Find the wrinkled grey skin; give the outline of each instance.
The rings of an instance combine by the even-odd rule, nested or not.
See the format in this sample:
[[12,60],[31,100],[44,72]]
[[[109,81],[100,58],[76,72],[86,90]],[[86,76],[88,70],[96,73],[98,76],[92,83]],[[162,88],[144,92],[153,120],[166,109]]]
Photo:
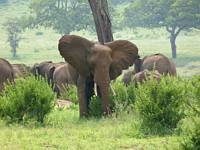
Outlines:
[[62,93],[66,92],[65,91],[65,89],[67,89],[69,85],[77,85],[77,82],[79,74],[78,73],[75,68],[70,65],[71,64],[66,63],[62,65],[61,65],[55,69],[54,73],[53,74],[54,91],[56,92],[58,96]]
[[138,63],[135,63],[135,72],[137,73],[146,69],[150,71],[157,70],[160,74],[164,75],[168,75],[175,76],[177,75],[176,71],[176,67],[173,61],[164,55],[159,53],[158,54],[154,54],[152,55],[146,56],[142,59],[138,59]]
[[123,74],[122,81],[125,85],[127,85],[131,82],[131,78],[134,76],[135,72],[134,70],[130,70],[128,71]]
[[54,63],[51,61],[45,61],[43,62],[42,62],[38,64],[37,63],[33,65],[33,68],[32,66],[31,71],[36,77],[41,76],[47,79],[49,85],[50,83],[51,85],[53,78],[53,72],[55,71],[56,67],[57,67],[62,64],[64,63],[62,62],[58,63]]
[[142,83],[148,80],[153,79],[157,79],[155,80],[160,81],[161,77],[161,75],[157,70],[151,71],[150,71],[146,69],[142,71],[135,74],[133,78],[133,81],[136,85],[138,83]]
[[31,68],[28,66],[24,64],[12,64],[12,65],[14,72],[14,76],[15,78],[20,77],[24,77],[28,76],[31,72]]
[[[173,61],[164,55],[162,54],[154,54],[152,55],[146,56],[142,59],[138,59],[135,61],[134,70],[135,71],[129,71],[124,74],[122,78],[122,82],[126,85],[130,84],[131,81],[133,76],[137,73],[136,77],[139,78],[135,80],[140,80],[140,77],[142,80],[144,74],[147,70],[151,71],[155,70],[161,75],[168,75],[175,76],[177,75],[176,71],[176,67]],[[137,74],[138,72],[140,74]]]
[[0,93],[4,88],[4,84],[8,82],[13,82],[14,84],[14,71],[11,65],[7,60],[0,58]]

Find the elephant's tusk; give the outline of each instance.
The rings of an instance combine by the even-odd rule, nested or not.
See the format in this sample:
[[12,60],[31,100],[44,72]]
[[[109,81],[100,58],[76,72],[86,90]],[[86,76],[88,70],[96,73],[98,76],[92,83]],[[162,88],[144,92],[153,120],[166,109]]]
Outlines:
[[95,82],[94,87],[95,96],[98,96],[97,89],[97,84]]
[[116,93],[113,88],[111,84],[110,83],[110,87],[112,92],[115,97]]

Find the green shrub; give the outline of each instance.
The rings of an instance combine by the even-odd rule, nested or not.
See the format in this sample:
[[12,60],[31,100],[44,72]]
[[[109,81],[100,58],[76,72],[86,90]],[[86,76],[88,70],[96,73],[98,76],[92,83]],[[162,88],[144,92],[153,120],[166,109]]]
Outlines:
[[[110,90],[109,99],[109,103],[111,111],[111,112],[115,112],[117,114],[123,112],[128,112],[132,110],[134,105],[133,105],[135,101],[135,86],[133,85],[126,86],[121,82],[117,81],[112,84],[112,85],[114,92],[113,94],[112,90]],[[102,116],[102,101],[99,97],[93,96],[90,102],[89,108],[90,110],[90,116],[93,116],[98,117]]]
[[90,101],[89,108],[89,116],[97,117],[101,117],[103,113],[102,106],[102,102],[101,98],[100,98],[97,96],[93,96]]
[[110,96],[111,102],[113,102],[112,108],[113,106],[113,111],[118,114],[118,113],[127,112],[133,111],[134,104],[135,102],[135,97],[136,99],[135,94],[135,85],[131,84],[127,86],[125,86],[122,82],[116,81],[118,82],[114,82],[112,85],[115,92],[115,94],[114,96],[112,92],[110,92]]
[[200,76],[194,76],[191,80],[191,87],[188,92],[189,92],[189,94],[190,98],[188,100],[186,104],[187,104],[187,107],[189,111],[188,110],[187,115],[195,116],[199,116],[200,118]]
[[184,117],[183,106],[184,103],[187,98],[186,94],[188,89],[187,84],[187,82],[189,81],[178,78],[168,77],[163,77],[159,83],[155,80],[150,80],[141,85],[138,85],[138,87],[135,92],[136,96],[136,100],[135,107],[137,112],[138,112],[141,117],[143,121],[143,126],[146,131],[147,128],[149,133],[150,132],[154,134],[160,133],[161,134],[165,133],[175,128],[178,122]]
[[65,89],[65,93],[61,93],[61,98],[66,99],[68,99],[72,102],[76,104],[78,104],[78,101],[77,88],[75,85],[70,85],[69,88]]
[[10,84],[6,86],[1,97],[0,98],[0,116],[9,121],[19,122],[34,119],[39,122],[43,122],[43,120],[46,114],[50,112],[54,105],[54,98],[55,98],[54,94],[49,86],[46,81],[42,80],[43,79],[38,80],[34,79],[36,78],[32,76],[30,77],[25,78],[27,79],[20,79],[16,80],[15,85]]
[[183,150],[199,150],[200,148],[200,117],[191,117],[189,118],[188,118],[183,121],[182,129],[183,131],[184,139],[185,140],[181,141],[181,145]]
[[186,113],[187,117],[181,121],[181,129],[182,133],[185,138],[184,137],[183,143],[181,140],[181,143],[182,149],[187,150],[199,150],[200,148],[200,76],[195,76],[190,80],[191,82],[191,87],[189,91],[189,96],[190,96],[186,104]]

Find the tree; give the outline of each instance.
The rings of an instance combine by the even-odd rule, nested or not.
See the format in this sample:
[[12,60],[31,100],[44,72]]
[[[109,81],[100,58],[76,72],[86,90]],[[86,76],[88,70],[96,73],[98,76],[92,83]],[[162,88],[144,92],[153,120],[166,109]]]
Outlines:
[[19,22],[19,19],[18,21],[15,17],[15,19],[9,19],[4,25],[6,29],[8,34],[8,38],[7,41],[9,42],[11,49],[12,55],[13,53],[13,58],[16,58],[17,56],[17,49],[19,45],[19,41],[21,40],[20,33],[22,32],[22,28]]
[[92,28],[93,24],[92,15],[88,4],[86,0],[33,0],[30,6],[30,7],[35,14],[34,21],[32,21],[32,23],[34,27],[40,25],[46,26],[47,27],[51,27],[57,31],[61,34],[69,34],[71,31],[78,30],[85,28]]
[[98,41],[103,44],[103,43],[113,41],[113,37],[111,27],[111,23],[109,13],[107,0],[88,0],[91,8],[95,24],[97,34],[98,38]]
[[170,33],[170,40],[172,53],[172,57],[176,59],[176,39],[182,30],[186,30],[191,28],[195,28],[199,27],[200,23],[200,5],[199,0],[161,0],[157,1],[153,0],[135,0],[125,11],[125,23],[130,27],[134,26],[147,27],[160,27],[165,26],[167,31]]
[[8,2],[8,0],[0,0],[0,4],[3,4]]

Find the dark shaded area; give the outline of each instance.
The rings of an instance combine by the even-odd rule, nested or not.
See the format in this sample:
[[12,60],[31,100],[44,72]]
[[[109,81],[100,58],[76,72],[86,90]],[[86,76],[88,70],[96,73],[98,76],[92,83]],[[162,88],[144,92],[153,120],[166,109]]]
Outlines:
[[135,73],[137,73],[141,71],[142,60],[143,59],[140,58],[136,59],[134,65],[135,63],[134,67]]
[[87,87],[85,87],[86,101],[87,109],[89,109],[89,105],[91,98],[95,93],[94,92],[94,78],[92,74],[88,76],[86,80],[85,86]]

